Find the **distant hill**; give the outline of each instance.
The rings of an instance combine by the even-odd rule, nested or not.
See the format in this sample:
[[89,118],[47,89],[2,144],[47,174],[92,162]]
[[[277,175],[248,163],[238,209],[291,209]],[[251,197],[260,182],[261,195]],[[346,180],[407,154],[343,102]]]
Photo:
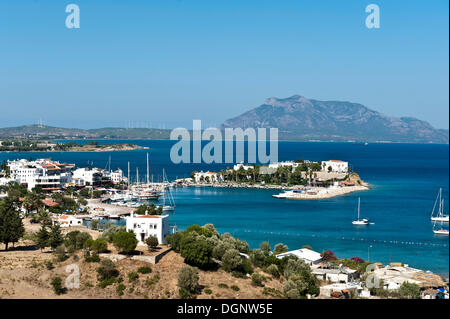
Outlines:
[[272,97],[266,100],[262,105],[224,122],[221,128],[278,127],[280,140],[317,141],[353,141],[376,142],[405,142],[428,143],[449,143],[449,131],[436,129],[426,122],[412,117],[403,117],[399,118],[391,117],[370,109],[361,104],[341,101],[323,101],[308,99],[299,95],[295,95],[288,98],[281,99]]
[[82,129],[63,128],[35,125],[25,125],[16,127],[0,128],[0,138],[17,138],[40,139],[121,139],[169,139],[170,134],[170,130],[155,129],[147,128],[110,128],[90,129],[86,130]]
[[[341,101],[323,101],[308,99],[297,94],[291,97],[282,99],[273,97],[266,100],[262,105],[224,122],[220,128],[254,128],[261,127],[266,128],[275,127],[279,129],[279,139],[297,141],[325,141],[392,142],[423,143],[440,143],[449,144],[449,130],[435,129],[427,122],[411,117],[391,117],[370,109],[361,104]],[[39,139],[43,140],[58,139],[156,139],[165,140],[169,139],[171,130],[167,129],[139,128],[110,128],[89,129],[63,128],[35,125],[25,125],[16,127],[0,128],[0,139],[14,138]]]

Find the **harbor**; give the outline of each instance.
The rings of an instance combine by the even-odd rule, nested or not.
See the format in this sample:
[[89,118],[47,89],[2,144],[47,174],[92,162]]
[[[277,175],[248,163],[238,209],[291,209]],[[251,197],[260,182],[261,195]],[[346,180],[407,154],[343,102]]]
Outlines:
[[[165,184],[170,190],[176,205],[174,212],[167,211],[170,226],[183,230],[193,224],[203,225],[211,222],[222,232],[227,232],[247,241],[253,249],[264,239],[274,243],[283,242],[294,250],[304,244],[310,245],[317,251],[332,249],[342,257],[366,256],[369,246],[371,258],[387,264],[391,261],[400,260],[417,268],[448,276],[448,236],[434,234],[431,214],[438,190],[442,187],[442,198],[448,203],[448,147],[444,145],[372,144],[365,146],[349,143],[331,143],[326,145],[328,152],[322,153],[323,145],[319,143],[308,143],[280,142],[280,154],[286,154],[279,161],[286,161],[303,156],[312,159],[327,158],[329,153],[335,153],[348,160],[369,185],[370,191],[363,190],[328,198],[312,200],[279,199],[272,197],[289,190],[311,188],[315,186],[253,185],[249,183],[212,184],[204,182],[184,184],[176,180],[187,179],[192,170],[218,172],[226,166],[200,164],[196,167],[182,164],[174,165],[166,155],[174,142],[168,141],[139,141],[142,145],[154,150],[149,153],[149,183],[160,195],[163,171],[167,172]],[[102,197],[87,200],[89,214],[80,212],[81,218],[100,218],[107,222],[124,224],[126,216],[141,204],[139,200],[124,201],[121,197],[140,188],[133,185],[139,184],[144,187],[147,183],[147,149],[133,152],[115,153],[52,153],[48,155],[52,160],[75,164],[76,169],[85,167],[89,163],[92,167],[110,168],[114,173],[119,167],[123,173],[123,183],[121,187],[101,186],[100,181],[90,188]],[[367,227],[356,226],[351,223],[356,219],[357,198],[361,196],[361,216],[376,223]],[[0,161],[32,156],[36,158],[47,156],[43,154],[23,154],[2,153]],[[141,203],[170,206],[166,192],[166,205],[162,196]],[[130,190],[128,191],[128,162],[130,162],[129,179]],[[91,171],[80,171],[79,178]],[[439,199],[434,214],[438,215]],[[443,213],[448,214],[448,204]]]

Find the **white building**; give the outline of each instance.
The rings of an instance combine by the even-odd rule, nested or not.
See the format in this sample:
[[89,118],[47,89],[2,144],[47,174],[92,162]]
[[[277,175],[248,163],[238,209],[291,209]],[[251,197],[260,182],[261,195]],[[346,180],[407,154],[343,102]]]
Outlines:
[[349,268],[343,269],[332,269],[314,268],[316,269],[312,269],[312,274],[317,278],[320,280],[324,281],[328,281],[332,283],[344,283],[353,282],[356,278],[357,280],[357,271]]
[[203,181],[208,182],[216,182],[218,181],[218,177],[216,172],[206,172],[200,171],[202,172],[197,172],[194,174],[194,178],[196,183]]
[[115,171],[112,171],[110,174],[111,181],[115,184],[122,183],[120,182],[124,181],[123,171],[120,168]]
[[73,183],[77,185],[90,186],[100,186],[102,181],[102,174],[100,170],[93,168],[79,168],[75,170],[74,169],[72,177]]
[[328,172],[329,171],[329,167],[331,167],[331,171],[334,172],[343,173],[347,173],[348,171],[348,162],[343,161],[339,160],[331,160],[327,161],[323,161],[322,164],[322,171]]
[[62,227],[82,226],[82,221],[84,221],[80,218],[77,218],[73,216],[67,215],[59,215],[61,216],[56,216],[52,217],[52,223],[54,224],[58,224]]
[[126,231],[132,230],[136,235],[137,240],[141,243],[145,243],[145,240],[150,236],[156,236],[158,240],[159,244],[165,243],[165,236],[169,235],[170,231],[168,220],[169,220],[169,215],[134,215],[132,212],[130,217],[126,217]]
[[302,260],[306,263],[310,265],[313,265],[319,263],[322,259],[320,253],[314,251],[306,248],[296,250],[287,252],[276,255],[277,258],[281,259],[286,256],[293,255],[297,256],[298,258]]
[[281,167],[287,167],[291,166],[294,170],[300,163],[298,163],[290,161],[285,161],[287,162],[281,162],[273,163],[269,164],[269,168],[276,169],[280,168]]
[[58,190],[64,187],[65,184],[72,182],[72,170],[75,166],[74,164],[60,163],[56,161],[52,161],[48,159],[38,159],[35,161],[29,161],[24,159],[13,161],[8,161],[8,166],[10,170],[10,177],[19,183],[26,184],[28,189],[30,190],[37,186],[42,188],[44,190]]

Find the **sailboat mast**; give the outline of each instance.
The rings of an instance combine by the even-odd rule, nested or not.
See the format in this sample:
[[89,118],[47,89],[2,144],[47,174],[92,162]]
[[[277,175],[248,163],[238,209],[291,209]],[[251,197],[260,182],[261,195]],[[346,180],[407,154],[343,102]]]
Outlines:
[[137,166],[136,169],[136,185],[139,185],[139,170]]
[[360,218],[360,197],[358,197],[358,221]]
[[130,181],[130,163],[128,160],[128,187],[129,189]]
[[147,184],[148,186],[150,181],[149,178],[149,154],[147,151],[147,177],[146,175],[147,180]]

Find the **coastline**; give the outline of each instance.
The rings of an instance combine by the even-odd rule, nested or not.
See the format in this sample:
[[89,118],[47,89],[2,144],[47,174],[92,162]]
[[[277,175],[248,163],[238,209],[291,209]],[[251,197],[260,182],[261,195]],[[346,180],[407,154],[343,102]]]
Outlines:
[[[313,191],[318,193],[316,194],[297,194],[285,197],[287,199],[313,200],[314,199],[324,199],[331,198],[348,194],[361,191],[366,191],[371,189],[370,184],[363,182],[362,185],[355,186],[337,187],[331,187],[327,188],[321,187],[309,187],[307,188]],[[306,187],[302,185],[290,186],[275,185],[247,184],[228,184],[218,183],[214,184],[202,183],[192,184],[186,186],[190,187],[204,187],[227,188],[241,188],[268,189],[287,190],[302,189],[306,189]]]
[[60,153],[81,152],[104,152],[125,151],[132,151],[136,150],[151,149],[148,147],[136,146],[138,147],[111,148],[104,148],[94,149],[90,148],[82,149],[60,150],[27,150],[19,151],[15,150],[7,151],[0,151],[0,153]]

